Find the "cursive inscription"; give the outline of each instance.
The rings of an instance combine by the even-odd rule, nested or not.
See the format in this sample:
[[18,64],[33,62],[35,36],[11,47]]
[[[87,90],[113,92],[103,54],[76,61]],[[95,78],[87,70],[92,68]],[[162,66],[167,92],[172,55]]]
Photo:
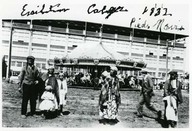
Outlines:
[[107,14],[108,15],[104,18],[107,19],[114,13],[121,12],[128,12],[128,10],[123,8],[125,7],[124,6],[120,6],[116,7],[112,6],[111,7],[107,9],[107,6],[105,5],[101,8],[103,9],[99,9],[95,8],[96,6],[96,4],[93,4],[87,8],[89,9],[87,10],[88,14],[92,14],[93,12],[93,14],[100,13],[103,15],[103,14]]
[[143,22],[141,22],[141,18],[140,17],[137,21],[135,17],[134,16],[131,20],[130,25],[131,28],[137,28],[150,29],[150,25],[146,22],[148,21],[146,20]]
[[149,16],[155,16],[155,17],[160,15],[163,16],[172,16],[172,14],[170,13],[168,13],[168,8],[163,7],[163,5],[160,7],[159,8],[157,4],[154,5],[156,6],[149,8],[146,6],[144,9],[144,10],[142,14],[150,13],[149,14]]
[[[27,8],[28,4],[25,4],[22,9],[21,16],[27,16],[40,14],[44,14],[52,12],[56,13],[57,12],[65,12],[71,9],[67,8],[59,8],[60,6],[60,4],[50,5],[47,7],[46,5],[44,4],[40,6],[39,4],[37,7],[37,9],[31,10],[27,10]],[[46,6],[47,8],[46,10]]]
[[165,31],[181,31],[186,29],[182,26],[184,25],[171,24],[165,21],[165,19],[159,19],[153,24],[148,23],[148,21],[144,19],[144,20],[140,18],[136,19],[137,18],[133,17],[130,22],[130,28],[134,28],[145,29],[154,29],[160,31],[160,32]]
[[161,32],[163,30],[161,29],[168,30],[174,30],[181,31],[186,29],[181,25],[179,25],[173,24],[165,23],[165,19],[160,19],[152,26],[154,27]]

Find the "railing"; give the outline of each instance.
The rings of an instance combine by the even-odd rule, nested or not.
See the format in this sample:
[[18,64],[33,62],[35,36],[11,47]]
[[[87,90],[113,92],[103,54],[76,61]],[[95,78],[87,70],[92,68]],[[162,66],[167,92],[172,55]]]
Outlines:
[[160,44],[165,45],[166,45],[166,41],[164,40],[160,40]]
[[55,45],[50,45],[50,48],[61,49],[65,49],[65,46]]
[[156,70],[158,68],[151,67],[147,67],[147,69],[152,70]]
[[146,57],[153,58],[157,58],[157,55],[145,55]]
[[86,31],[86,35],[88,36],[92,36],[99,37],[99,33],[96,32]]
[[51,30],[54,32],[62,33],[66,33],[66,29],[64,28],[52,27],[51,26]]
[[148,39],[148,37],[146,42],[149,43],[151,43],[158,44],[158,40],[156,39]]
[[48,31],[48,26],[43,26],[37,25],[33,25],[33,29],[43,31]]
[[26,42],[13,41],[13,44],[16,45],[28,46],[30,44]]
[[46,59],[44,58],[36,58],[35,60],[37,61],[46,62]]
[[11,27],[11,23],[10,22],[6,22],[2,21],[2,27]]
[[184,47],[185,47],[184,44],[179,43],[175,43],[175,46]]
[[133,37],[132,40],[135,41],[140,42],[144,42],[144,38],[137,37]]
[[121,35],[117,35],[117,38],[123,40],[130,40],[130,36]]
[[[51,27],[51,30],[49,30],[49,26],[35,25],[34,26],[33,24],[32,29],[38,31],[43,31],[47,32],[51,31],[55,33],[67,33],[66,30],[66,28]],[[20,29],[25,29],[30,30],[30,26],[29,24],[19,23],[13,23],[13,27]],[[69,29],[69,34],[80,35],[84,36],[85,34],[83,32],[85,31],[83,30]],[[86,36],[95,37],[100,37],[99,33],[98,32],[86,31],[86,35]],[[122,35],[117,35],[117,39],[120,40],[130,41],[130,36]],[[104,38],[108,38],[115,39],[115,34],[103,33],[102,32],[102,37]],[[138,37],[134,37],[133,36],[132,41],[139,42],[144,42],[144,38]],[[146,43],[151,43],[158,44],[158,40],[156,39],[148,39],[148,37]],[[2,22],[2,26],[5,27],[11,27],[11,23],[9,22]],[[184,44],[176,43],[175,46],[180,47],[185,47]],[[164,40],[160,40],[160,45],[166,45],[166,41]],[[168,42],[169,46],[174,46],[170,43],[172,42]]]
[[131,56],[136,56],[143,57],[143,54],[133,53],[131,53]]
[[81,30],[69,29],[69,34],[70,34],[83,35],[83,30]]
[[47,47],[47,45],[45,44],[33,43],[32,42],[32,46],[41,47]]
[[110,38],[114,39],[115,38],[115,34],[102,33],[102,37],[106,38]]
[[[159,59],[166,59],[166,56],[159,56]],[[167,58],[170,59],[170,57]]]
[[173,57],[173,60],[184,60],[184,58]]
[[13,23],[13,27],[18,28],[30,29],[30,25],[21,23]]

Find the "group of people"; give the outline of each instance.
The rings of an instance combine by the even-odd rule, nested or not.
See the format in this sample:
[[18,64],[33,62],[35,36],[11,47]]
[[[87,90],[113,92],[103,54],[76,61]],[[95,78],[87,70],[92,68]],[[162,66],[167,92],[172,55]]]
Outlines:
[[[97,75],[94,79],[91,73],[84,73],[80,72],[78,73],[77,73],[73,75],[69,76],[68,83],[70,85],[84,86],[88,87],[89,86],[93,86],[98,89],[102,86],[103,80],[102,74],[100,77],[97,77]],[[117,76],[119,80],[119,84],[120,88],[139,88],[139,79],[136,78],[136,76],[131,76],[133,75],[128,76],[128,74],[124,75],[120,74],[122,75],[117,75]]]
[[[62,73],[59,74],[59,79],[55,77],[54,72],[54,68],[49,68],[47,74],[40,75],[37,68],[34,66],[34,62],[35,58],[32,56],[27,56],[27,62],[26,67],[23,67],[21,74],[20,87],[22,87],[23,96],[22,99],[21,115],[24,119],[26,117],[28,100],[30,102],[31,116],[35,115],[36,107],[36,102],[39,92],[39,97],[40,103],[39,108],[45,116],[51,111],[58,111],[62,115],[63,106],[67,105],[66,104],[67,88],[67,84],[66,75]],[[114,121],[118,122],[118,109],[121,103],[121,96],[119,90],[120,86],[119,82],[119,78],[117,75],[118,70],[116,66],[110,66],[110,72],[104,71],[101,76],[102,81],[101,82],[101,90],[99,96],[99,110],[100,120],[107,121]],[[172,127],[176,127],[178,119],[178,106],[182,101],[181,86],[182,88],[181,82],[177,80],[177,73],[178,72],[174,71],[169,72],[170,78],[165,82],[164,89],[164,96],[162,99],[165,103],[164,118],[167,124]],[[143,105],[145,104],[147,108],[156,114],[156,120],[160,120],[162,116],[162,111],[157,109],[152,105],[151,100],[154,95],[153,88],[153,83],[151,78],[147,71],[143,70],[142,69],[141,73],[143,77],[141,83],[141,90],[139,102],[138,102],[136,115],[139,117],[143,117]],[[41,87],[45,87],[43,89],[39,87]],[[36,86],[39,84],[40,86]]]
[[23,67],[21,73],[20,78],[19,89],[22,93],[22,97],[21,116],[22,118],[26,118],[28,116],[27,113],[27,109],[28,101],[30,101],[30,113],[31,117],[36,115],[37,99],[39,99],[39,108],[42,112],[42,116],[43,114],[46,119],[49,115],[49,113],[56,112],[56,114],[61,115],[62,115],[63,110],[63,106],[67,105],[66,104],[67,88],[67,83],[65,74],[61,73],[59,74],[59,78],[56,78],[54,74],[54,68],[52,67],[49,68],[47,73],[41,75],[37,68],[34,64],[35,58],[32,56],[28,56],[27,59],[27,63],[25,67]]
[[[121,102],[121,99],[119,91],[119,80],[117,76],[117,68],[115,67],[111,67],[111,71],[109,73],[107,72],[103,72],[102,76],[104,80],[101,90],[99,98],[99,113],[102,121],[118,121],[117,119],[118,109]],[[173,128],[177,126],[178,116],[178,107],[182,102],[182,94],[181,92],[182,86],[181,82],[177,79],[178,75],[176,71],[170,71],[169,74],[170,75],[169,79],[165,82],[164,89],[164,95],[162,99],[165,104],[164,115],[164,121],[165,127],[171,127]],[[142,75],[141,88],[139,101],[137,105],[137,110],[136,115],[141,118],[143,117],[143,105],[144,105],[156,115],[155,119],[159,122],[162,118],[162,112],[161,110],[157,110],[151,102],[152,97],[155,95],[153,89],[154,84],[150,76],[146,70],[142,70],[141,73]]]

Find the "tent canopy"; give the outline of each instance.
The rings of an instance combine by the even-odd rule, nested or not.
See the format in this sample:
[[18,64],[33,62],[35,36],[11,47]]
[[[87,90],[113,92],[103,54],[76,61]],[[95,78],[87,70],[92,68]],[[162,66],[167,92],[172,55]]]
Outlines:
[[87,43],[80,45],[71,52],[71,54],[69,54],[66,56],[60,59],[59,58],[55,58],[54,63],[55,61],[55,65],[60,66],[66,66],[68,67],[73,66],[73,67],[78,65],[78,67],[89,66],[96,66],[107,67],[111,65],[114,65],[118,67],[119,68],[124,69],[139,70],[146,67],[146,65],[144,62],[140,61],[135,61],[131,59],[130,59],[125,55],[121,54],[114,50],[114,47],[111,47],[106,45],[101,42],[99,43],[94,42],[92,43]]
[[87,59],[85,58],[94,59],[106,59],[117,60],[121,60],[125,59],[125,56],[121,54],[116,52],[116,51],[111,48],[108,47],[101,42],[99,43],[86,43],[79,46],[72,51],[71,54],[68,55],[68,58],[83,58]]

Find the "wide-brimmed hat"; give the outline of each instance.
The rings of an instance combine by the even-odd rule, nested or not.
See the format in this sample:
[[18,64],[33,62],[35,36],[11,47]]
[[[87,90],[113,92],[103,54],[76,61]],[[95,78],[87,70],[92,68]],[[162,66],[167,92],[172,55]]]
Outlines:
[[177,75],[177,71],[173,70],[172,70],[168,73],[171,75]]
[[105,70],[102,74],[102,76],[106,77],[111,75],[110,74],[110,73],[106,71]]
[[110,69],[116,71],[118,71],[118,68],[115,66],[110,66]]
[[149,73],[148,72],[148,71],[144,69],[140,71],[140,73],[145,74]]
[[30,59],[35,60],[35,57],[31,56],[29,56],[26,58],[27,60]]
[[50,91],[48,90],[52,90],[52,86],[49,85],[45,87],[45,90]]
[[54,66],[53,65],[49,65],[48,67],[48,71],[50,69],[54,69]]
[[64,76],[64,73],[59,73],[59,76]]

